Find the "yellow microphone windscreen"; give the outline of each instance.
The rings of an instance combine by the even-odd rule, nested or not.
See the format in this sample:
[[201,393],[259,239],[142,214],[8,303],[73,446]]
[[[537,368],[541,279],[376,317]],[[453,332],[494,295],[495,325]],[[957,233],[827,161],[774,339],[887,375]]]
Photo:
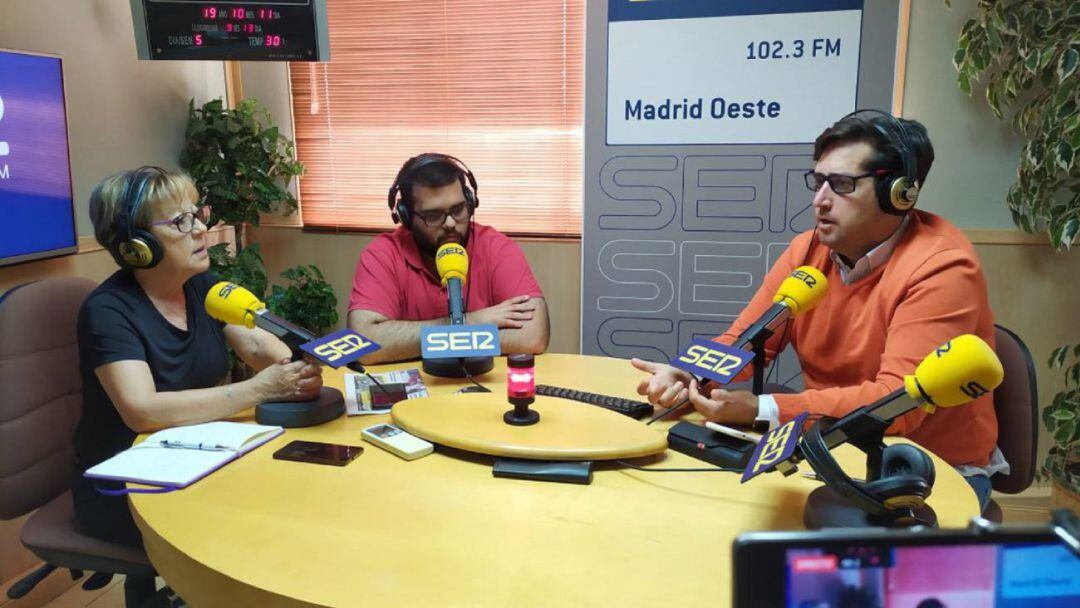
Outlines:
[[792,274],[784,280],[774,296],[774,303],[785,303],[792,311],[792,315],[798,315],[808,311],[817,305],[826,294],[829,282],[821,271],[811,266],[802,266],[795,269]]
[[266,308],[265,303],[261,302],[252,292],[238,285],[226,281],[222,281],[214,285],[207,294],[205,301],[206,310],[211,317],[228,324],[240,325],[250,328],[255,328],[255,313]]
[[468,256],[466,250],[462,245],[455,243],[446,243],[439,247],[436,254],[436,266],[441,282],[445,286],[450,278],[459,278],[463,284],[466,280],[468,269]]
[[1004,372],[1000,361],[991,347],[979,337],[971,334],[964,334],[953,339],[936,349],[917,366],[914,375],[905,376],[905,391],[914,399],[923,398],[935,406],[950,407],[966,403],[994,390],[1003,380]]

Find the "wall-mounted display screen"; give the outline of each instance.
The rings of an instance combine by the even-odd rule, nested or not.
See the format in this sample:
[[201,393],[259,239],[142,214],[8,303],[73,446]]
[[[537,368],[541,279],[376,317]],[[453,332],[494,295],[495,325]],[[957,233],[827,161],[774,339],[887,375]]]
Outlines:
[[265,0],[250,2],[231,0],[131,0],[139,59],[166,60],[310,61],[329,61],[329,48],[325,0]]
[[4,50],[0,49],[0,265],[4,265],[72,253],[77,250],[62,65],[60,57]]

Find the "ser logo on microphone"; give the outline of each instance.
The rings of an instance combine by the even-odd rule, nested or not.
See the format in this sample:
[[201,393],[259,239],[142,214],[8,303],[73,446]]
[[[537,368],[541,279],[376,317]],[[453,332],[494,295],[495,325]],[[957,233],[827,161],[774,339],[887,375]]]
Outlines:
[[805,271],[800,269],[796,269],[791,276],[802,281],[810,288],[814,288],[817,284],[817,280],[814,276],[809,273]]
[[468,254],[465,249],[459,245],[453,244],[446,244],[439,248],[436,255],[436,261],[448,255],[464,256]]
[[430,326],[422,328],[421,338],[422,358],[429,359],[486,356],[498,356],[501,352],[498,329],[494,324],[487,325],[462,325]]
[[220,298],[227,299],[237,287],[234,283],[223,283],[220,290],[218,291],[218,295]]
[[961,385],[960,390],[962,393],[972,399],[975,399],[989,393],[990,391],[976,381],[971,381],[965,385]]
[[310,354],[321,362],[335,369],[343,366],[381,348],[378,344],[362,335],[349,329],[343,329],[306,343],[300,346],[302,350]]

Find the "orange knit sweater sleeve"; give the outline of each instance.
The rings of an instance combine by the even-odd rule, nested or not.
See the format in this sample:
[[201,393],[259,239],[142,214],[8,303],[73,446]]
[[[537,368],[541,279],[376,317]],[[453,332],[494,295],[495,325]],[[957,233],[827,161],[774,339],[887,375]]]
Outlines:
[[[791,253],[794,249],[800,252],[805,251],[808,235],[804,233],[792,241],[791,245],[784,251],[766,275],[761,286],[754,295],[751,300],[728,329],[713,340],[728,345],[732,344],[738,336],[763,315],[773,303],[773,298],[782,283],[792,272],[796,266]],[[767,364],[773,360],[777,354],[785,348],[790,340],[790,334],[782,328],[767,340],[765,346]],[[754,366],[751,362],[732,381],[745,381],[752,378]]]
[[[976,261],[959,249],[946,249],[932,255],[911,271],[896,267],[881,280],[904,281],[898,300],[886,314],[891,314],[880,352],[880,366],[876,377],[858,385],[809,390],[796,394],[774,394],[780,413],[780,418],[785,421],[804,411],[839,417],[859,407],[870,403],[903,386],[903,376],[912,373],[919,362],[936,347],[961,334],[975,332],[980,314],[979,301],[973,294],[985,293],[985,283]],[[883,337],[869,336],[801,336],[800,342],[811,340],[841,348],[850,340],[869,348]],[[898,419],[889,428],[888,433],[906,435],[921,424],[928,414],[917,408]],[[851,302],[857,306],[871,305],[867,302]],[[804,328],[807,333],[813,332],[812,328]]]

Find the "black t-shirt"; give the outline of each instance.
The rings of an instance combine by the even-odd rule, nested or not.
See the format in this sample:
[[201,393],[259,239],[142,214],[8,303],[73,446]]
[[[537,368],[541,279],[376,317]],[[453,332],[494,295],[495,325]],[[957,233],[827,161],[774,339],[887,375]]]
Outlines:
[[109,363],[126,360],[146,361],[150,369],[157,391],[175,391],[211,387],[221,384],[228,372],[228,359],[223,324],[209,316],[205,309],[205,296],[217,278],[209,273],[198,274],[184,284],[188,331],[181,330],[166,320],[154,306],[130,271],[121,270],[111,276],[90,294],[80,310],[77,327],[83,394],[83,414],[76,430],[74,444],[80,473],[131,446],[137,434],[126,426],[94,372],[96,368]]

